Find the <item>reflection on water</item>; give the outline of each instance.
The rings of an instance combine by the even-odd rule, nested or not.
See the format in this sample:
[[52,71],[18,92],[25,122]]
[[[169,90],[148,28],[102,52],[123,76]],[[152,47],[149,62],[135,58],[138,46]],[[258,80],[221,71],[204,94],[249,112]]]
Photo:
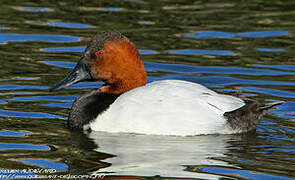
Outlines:
[[187,55],[192,54],[199,54],[203,55],[201,54],[214,55],[234,55],[234,52],[229,51],[215,50],[197,50],[188,49],[184,50],[172,50],[168,52],[171,54],[189,54]]
[[51,22],[47,24],[53,26],[57,27],[70,28],[93,28],[91,27],[93,26],[84,24],[72,23],[61,23],[55,22]]
[[270,52],[283,52],[287,50],[281,49],[277,49],[263,48],[257,48],[257,51]]
[[112,173],[112,175],[126,175],[149,176],[158,175],[166,177],[188,177],[211,178],[216,178],[215,176],[211,175],[202,174],[186,171],[186,166],[198,164],[207,165],[227,165],[227,163],[210,159],[210,157],[222,157],[227,151],[226,147],[228,146],[227,141],[230,137],[226,136],[217,136],[213,135],[205,136],[183,137],[169,136],[156,136],[146,135],[124,134],[94,132],[88,137],[92,138],[98,147],[96,150],[103,153],[109,153],[117,156],[103,160],[103,161],[113,164],[109,167],[101,169],[97,172]]
[[115,12],[120,11],[122,10],[119,8],[99,8],[100,11],[108,11],[113,12],[111,11]]
[[295,65],[269,65],[257,64],[252,65],[258,67],[263,67],[277,69],[292,71],[295,71]]
[[206,167],[202,168],[202,170],[203,172],[219,174],[224,174],[229,175],[236,174],[242,177],[249,179],[268,179],[285,180],[292,180],[293,178],[282,177],[274,175],[268,174],[261,174],[253,173],[250,171],[245,171],[237,169],[229,169],[213,167]]
[[3,44],[9,42],[14,42],[33,41],[42,41],[60,43],[71,42],[75,42],[80,40],[80,38],[76,37],[69,36],[63,35],[49,35],[43,34],[15,34],[1,33],[0,36],[0,44]]
[[5,131],[0,131],[0,136],[9,137],[14,137],[23,136],[27,134],[31,134],[31,133],[27,131],[23,131],[17,132],[17,131],[3,130]]
[[66,164],[62,163],[53,162],[48,160],[38,159],[34,159],[31,158],[27,159],[15,159],[16,161],[20,161],[26,163],[34,165],[41,167],[46,168],[57,170],[64,170],[68,169],[68,166]]
[[20,11],[24,11],[39,12],[47,12],[54,11],[52,9],[48,8],[34,7],[12,7]]
[[216,31],[201,31],[195,34],[191,35],[186,35],[183,37],[194,38],[230,38],[239,37],[258,38],[262,38],[279,36],[289,34],[290,32],[291,31],[281,30],[273,30],[271,31],[263,31],[251,32],[233,33],[224,32]]
[[28,144],[18,143],[20,144],[12,143],[0,143],[0,150],[50,150],[50,147],[46,145],[38,145]]
[[[192,177],[210,179],[226,178],[271,179],[294,179],[295,135],[295,96],[294,92],[295,80],[294,38],[295,26],[294,1],[272,1],[252,0],[240,2],[219,1],[218,3],[207,1],[152,1],[130,0],[120,2],[114,1],[68,1],[62,0],[54,3],[46,1],[0,1],[0,125],[0,175],[6,174],[2,170],[37,168],[55,170],[57,174],[87,174],[107,172],[108,176],[132,178],[160,175],[170,177]],[[286,103],[271,111],[259,125],[257,131],[242,135],[181,137],[146,136],[142,135],[96,133],[88,135],[69,131],[66,127],[68,112],[75,98],[89,89],[101,86],[102,82],[82,82],[58,92],[49,93],[48,88],[64,77],[79,59],[89,40],[95,33],[108,29],[118,29],[135,43],[145,61],[149,82],[165,79],[180,79],[199,83],[222,92],[239,94],[262,102],[285,101]],[[17,170],[14,174],[36,175]]]
[[14,111],[4,110],[0,110],[0,115],[6,117],[15,117],[32,118],[55,118],[57,119],[62,118],[62,117],[46,113],[36,112],[24,112]]

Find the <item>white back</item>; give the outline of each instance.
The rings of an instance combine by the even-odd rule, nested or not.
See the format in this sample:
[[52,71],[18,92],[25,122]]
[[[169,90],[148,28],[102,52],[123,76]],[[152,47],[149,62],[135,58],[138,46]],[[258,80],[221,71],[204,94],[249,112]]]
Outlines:
[[107,110],[98,116],[96,120],[90,123],[91,129],[96,131],[117,132],[124,132],[148,134],[167,135],[178,135],[182,136],[204,134],[227,133],[234,133],[226,125],[226,119],[222,116],[226,112],[241,108],[244,104],[243,100],[232,96],[218,94],[215,92],[199,84],[178,80],[164,80],[153,82],[141,87],[136,88],[121,95],[116,100]]

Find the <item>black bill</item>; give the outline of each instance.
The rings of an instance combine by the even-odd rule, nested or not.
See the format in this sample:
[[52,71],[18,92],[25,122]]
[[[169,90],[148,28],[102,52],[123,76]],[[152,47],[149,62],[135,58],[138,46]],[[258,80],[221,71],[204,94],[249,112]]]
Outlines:
[[88,80],[92,79],[92,77],[86,68],[84,64],[83,64],[81,60],[75,67],[68,75],[65,79],[56,84],[48,90],[50,91],[54,91],[57,90],[62,89],[71,85],[79,82],[84,80]]

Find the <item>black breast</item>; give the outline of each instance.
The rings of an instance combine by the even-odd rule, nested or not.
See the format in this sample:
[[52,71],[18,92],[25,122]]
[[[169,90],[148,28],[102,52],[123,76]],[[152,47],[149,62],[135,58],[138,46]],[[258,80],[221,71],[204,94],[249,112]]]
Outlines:
[[88,124],[88,123],[96,118],[98,114],[103,112],[104,111],[116,100],[119,95],[116,95],[103,93],[98,90],[93,90],[91,91],[86,93],[78,97],[74,102],[70,111],[68,121],[68,127],[71,129],[78,129],[82,130],[84,125]]

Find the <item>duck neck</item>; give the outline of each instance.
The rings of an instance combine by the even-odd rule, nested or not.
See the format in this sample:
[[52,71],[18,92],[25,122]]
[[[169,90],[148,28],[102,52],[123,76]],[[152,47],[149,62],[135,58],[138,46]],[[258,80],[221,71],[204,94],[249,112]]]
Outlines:
[[108,83],[110,82],[106,82],[106,84],[101,87],[100,90],[102,92],[110,94],[118,95],[133,89],[138,87],[143,86],[146,84],[146,77],[144,73],[144,76],[143,76],[139,78],[123,79],[119,79],[114,82]]

